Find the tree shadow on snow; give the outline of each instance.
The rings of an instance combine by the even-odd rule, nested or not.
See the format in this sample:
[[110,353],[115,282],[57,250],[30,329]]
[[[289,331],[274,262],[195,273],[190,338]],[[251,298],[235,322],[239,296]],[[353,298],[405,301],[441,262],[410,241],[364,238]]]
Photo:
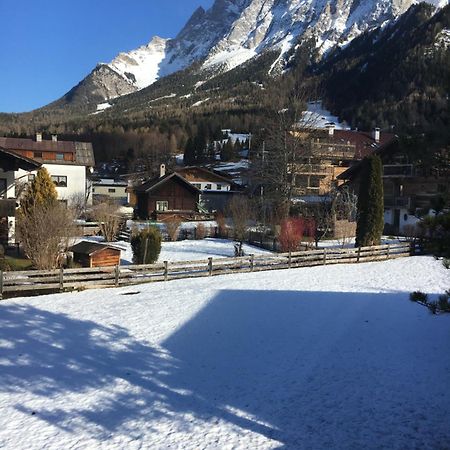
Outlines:
[[[428,380],[427,367],[439,365],[426,350],[428,342],[417,338],[417,330],[401,325],[417,313],[415,308],[399,308],[397,294],[367,294],[320,292],[266,291],[230,291],[221,291],[195,316],[157,347],[133,337],[126,329],[116,326],[108,327],[23,305],[2,305],[0,309],[0,392],[31,392],[36,396],[55,398],[55,408],[17,405],[17,409],[71,432],[88,431],[99,439],[105,439],[113,433],[124,433],[137,439],[145,431],[157,431],[155,425],[158,419],[177,420],[177,428],[189,432],[192,423],[183,415],[188,414],[212,423],[227,422],[274,440],[285,448],[359,448],[363,444],[392,445],[386,430],[401,430],[406,439],[412,439],[417,426],[426,426],[431,420],[431,410],[450,413],[448,394],[439,405],[428,400],[437,396],[418,394],[417,402],[411,400],[411,386],[422,387]],[[68,402],[68,406],[61,406],[56,400],[72,394],[87,394],[83,402]],[[435,436],[450,436],[443,421],[433,424]],[[441,387],[438,382],[425,388],[426,394],[435,394]],[[406,358],[405,341],[415,342]]]

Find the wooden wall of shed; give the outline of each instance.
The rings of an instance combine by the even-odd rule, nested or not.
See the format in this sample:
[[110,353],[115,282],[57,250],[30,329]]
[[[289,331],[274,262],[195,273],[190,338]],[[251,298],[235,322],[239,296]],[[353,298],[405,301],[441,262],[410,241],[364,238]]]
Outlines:
[[91,256],[91,267],[106,267],[115,266],[120,264],[120,250],[111,249],[107,248],[96,252]]

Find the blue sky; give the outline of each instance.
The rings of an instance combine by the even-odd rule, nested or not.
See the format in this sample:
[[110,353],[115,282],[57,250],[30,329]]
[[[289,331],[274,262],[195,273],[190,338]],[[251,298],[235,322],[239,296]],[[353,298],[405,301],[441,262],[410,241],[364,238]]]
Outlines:
[[128,51],[148,42],[152,36],[174,37],[198,6],[202,6],[206,9],[212,5],[213,0],[0,0],[0,17],[2,18],[0,28],[0,112],[18,112],[27,111],[44,105],[60,97],[89,73],[98,62],[108,62],[121,51]]

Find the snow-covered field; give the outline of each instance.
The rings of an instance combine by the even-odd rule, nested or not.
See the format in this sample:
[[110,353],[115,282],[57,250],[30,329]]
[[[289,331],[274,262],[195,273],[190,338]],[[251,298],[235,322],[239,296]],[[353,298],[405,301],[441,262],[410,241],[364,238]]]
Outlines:
[[[202,260],[206,261],[210,257],[217,258],[234,257],[234,246],[232,240],[207,238],[202,240],[188,240],[173,242],[163,242],[158,262],[169,261],[185,261]],[[121,264],[127,264],[132,263],[133,257],[130,244],[123,241],[112,244],[122,250],[121,257]],[[253,254],[269,254],[269,251],[256,247],[244,244],[243,248],[246,255]]]
[[450,448],[450,355],[450,315],[433,316],[427,309],[408,300],[409,291],[422,290],[434,296],[449,288],[449,271],[431,257],[414,257],[375,263],[319,267],[206,278],[4,301],[0,305],[0,448],[15,449],[339,449],[443,449]]

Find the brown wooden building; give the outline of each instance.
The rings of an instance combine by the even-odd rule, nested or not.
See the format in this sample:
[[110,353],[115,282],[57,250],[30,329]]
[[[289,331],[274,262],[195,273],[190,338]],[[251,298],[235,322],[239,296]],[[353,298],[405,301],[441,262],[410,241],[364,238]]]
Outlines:
[[197,206],[199,201],[200,191],[194,186],[181,176],[176,173],[171,173],[148,181],[134,188],[137,199],[137,207],[136,212],[139,219],[146,219],[163,220],[167,217],[178,215],[186,219],[193,218],[196,214],[198,210]]
[[120,263],[121,250],[117,248],[101,243],[86,241],[82,241],[70,248],[74,255],[74,261],[80,264],[84,267],[107,267],[119,265]]

